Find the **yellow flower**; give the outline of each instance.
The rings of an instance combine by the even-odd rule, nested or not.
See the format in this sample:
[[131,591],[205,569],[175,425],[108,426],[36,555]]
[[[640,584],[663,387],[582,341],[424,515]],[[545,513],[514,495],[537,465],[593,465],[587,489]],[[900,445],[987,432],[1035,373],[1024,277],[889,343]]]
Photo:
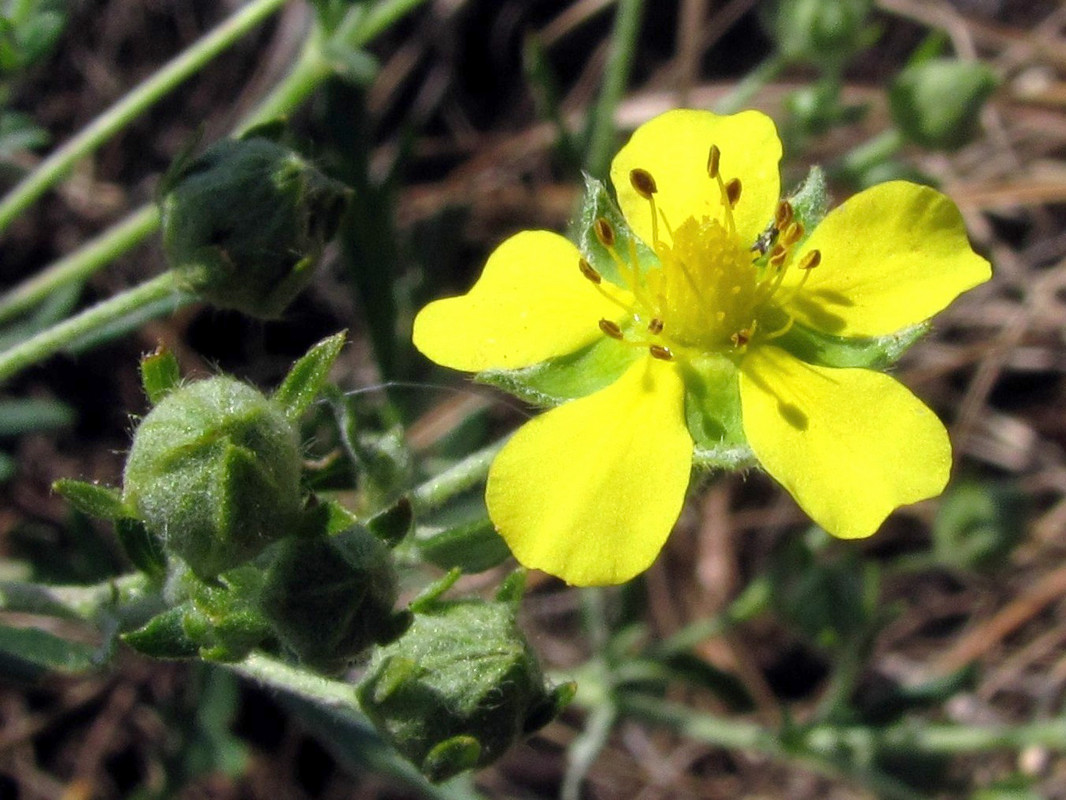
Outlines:
[[[946,431],[934,413],[891,376],[869,369],[828,364],[798,344],[797,330],[845,343],[883,338],[927,321],[960,293],[990,278],[990,265],[970,248],[959,212],[947,197],[929,188],[901,181],[882,184],[854,196],[807,233],[789,202],[779,200],[780,143],[771,119],[756,111],[724,116],[677,109],[641,126],[614,159],[611,174],[621,212],[636,237],[602,217],[594,222],[585,255],[560,235],[544,231],[521,232],[499,245],[468,295],[431,302],[415,319],[414,344],[441,365],[476,372],[522,371],[545,362],[606,376],[591,394],[562,403],[524,425],[498,454],[489,473],[486,500],[491,519],[520,562],[580,585],[620,583],[650,566],[681,511],[697,447],[716,436],[729,445],[730,413],[737,417],[738,440],[820,526],[844,539],[871,535],[894,508],[941,493],[952,459]],[[593,268],[590,246],[610,256]]]

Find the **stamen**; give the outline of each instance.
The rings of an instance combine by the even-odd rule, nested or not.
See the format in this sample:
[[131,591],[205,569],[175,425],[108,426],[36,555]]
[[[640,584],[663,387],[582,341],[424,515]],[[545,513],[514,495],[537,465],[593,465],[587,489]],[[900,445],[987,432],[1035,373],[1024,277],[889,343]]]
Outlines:
[[665,361],[672,361],[674,357],[672,351],[668,348],[661,345],[654,344],[649,346],[649,352],[651,356],[657,359]]
[[649,322],[648,331],[654,335],[660,334],[664,328],[664,324],[662,320],[658,318],[654,318]]
[[755,333],[757,325],[756,319],[749,328],[739,330],[731,336],[731,340],[734,346],[738,348],[743,348],[750,342]]
[[636,192],[644,199],[649,200],[657,191],[657,186],[655,181],[651,174],[644,169],[636,168],[631,170],[629,175],[631,184]]
[[821,259],[821,255],[819,250],[813,249],[806,254],[796,265],[799,270],[809,270],[819,266]]
[[613,321],[606,319],[600,319],[598,323],[600,330],[609,337],[618,340],[623,340],[623,333],[619,326]]
[[778,204],[775,211],[774,225],[778,230],[782,230],[793,220],[794,212],[793,208],[787,200],[781,200]]
[[737,178],[733,178],[725,185],[725,192],[730,208],[736,207],[741,195],[742,187],[741,181]]
[[615,241],[615,233],[610,223],[605,218],[601,217],[594,222],[594,231],[597,238],[601,245],[607,248],[613,248]]
[[776,267],[780,267],[788,257],[788,249],[780,243],[775,246],[769,260],[769,265]]
[[585,258],[581,257],[578,265],[581,272],[584,277],[593,283],[599,285],[602,281],[602,276]]
[[719,148],[715,145],[710,146],[707,164],[707,170],[708,174],[711,179],[718,179],[719,175],[719,168],[721,152]]
[[795,243],[802,238],[804,231],[803,225],[797,221],[793,221],[783,231],[779,240],[784,246],[788,247]]

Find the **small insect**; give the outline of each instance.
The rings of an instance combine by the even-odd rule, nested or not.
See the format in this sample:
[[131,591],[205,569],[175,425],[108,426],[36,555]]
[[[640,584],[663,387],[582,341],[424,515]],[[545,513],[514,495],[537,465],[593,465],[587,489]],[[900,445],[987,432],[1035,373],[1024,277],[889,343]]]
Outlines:
[[750,249],[752,252],[757,252],[762,256],[766,254],[775,246],[780,230],[772,221],[763,232],[759,235]]

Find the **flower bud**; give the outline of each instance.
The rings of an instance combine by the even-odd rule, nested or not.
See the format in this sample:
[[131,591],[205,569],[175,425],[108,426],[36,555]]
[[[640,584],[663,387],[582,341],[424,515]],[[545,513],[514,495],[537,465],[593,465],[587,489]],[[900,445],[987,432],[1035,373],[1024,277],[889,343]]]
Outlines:
[[828,69],[837,69],[856,52],[869,44],[870,34],[866,26],[866,19],[871,5],[869,0],[780,0],[769,14],[767,27],[776,41],[782,56],[788,61],[818,64]]
[[896,78],[889,92],[890,108],[895,124],[909,140],[929,149],[954,150],[966,144],[975,134],[983,106],[998,84],[997,76],[991,68],[979,62],[968,62],[945,58],[928,61],[908,67]]
[[255,556],[268,544],[296,530],[301,504],[300,484],[301,458],[296,432],[281,407],[251,387],[227,377],[220,376],[182,386],[169,393],[137,426],[125,470],[122,502],[137,512],[149,531],[160,538],[168,552],[183,559],[198,577],[208,579]]
[[312,668],[328,673],[341,671],[372,644],[393,641],[410,623],[410,612],[394,613],[393,609],[398,593],[397,580],[390,551],[378,538],[361,526],[354,526],[338,535],[291,539],[279,545],[279,554],[267,571],[259,606],[281,642]]
[[177,168],[161,200],[163,243],[167,258],[193,291],[217,306],[237,309],[254,317],[277,317],[307,283],[326,243],[336,233],[350,190],[328,178],[292,150],[263,138],[219,141],[200,156]]
[[548,689],[536,658],[515,622],[515,608],[511,602],[455,601],[437,604],[417,614],[409,630],[395,642],[378,650],[357,692],[362,708],[384,737],[434,781],[443,780],[469,768],[482,767],[494,761],[520,737],[536,730],[551,720],[572,695],[572,685]]

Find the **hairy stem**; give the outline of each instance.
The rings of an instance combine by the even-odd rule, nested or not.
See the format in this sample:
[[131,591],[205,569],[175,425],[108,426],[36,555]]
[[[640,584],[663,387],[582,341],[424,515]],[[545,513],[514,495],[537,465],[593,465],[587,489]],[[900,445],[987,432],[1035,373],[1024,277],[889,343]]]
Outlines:
[[181,53],[151,77],[127,94],[117,103],[94,120],[75,136],[45,159],[0,202],[0,232],[6,229],[15,218],[46,191],[64,178],[76,162],[91,153],[183,82],[198,72],[221,52],[233,45],[252,29],[282,7],[287,0],[252,0],[222,24]]
[[192,302],[196,296],[184,292],[173,272],[170,271],[87,309],[77,315],[41,332],[21,343],[0,354],[0,383],[21,371],[58,352],[68,345],[129,313],[156,301],[175,295],[187,302]]

